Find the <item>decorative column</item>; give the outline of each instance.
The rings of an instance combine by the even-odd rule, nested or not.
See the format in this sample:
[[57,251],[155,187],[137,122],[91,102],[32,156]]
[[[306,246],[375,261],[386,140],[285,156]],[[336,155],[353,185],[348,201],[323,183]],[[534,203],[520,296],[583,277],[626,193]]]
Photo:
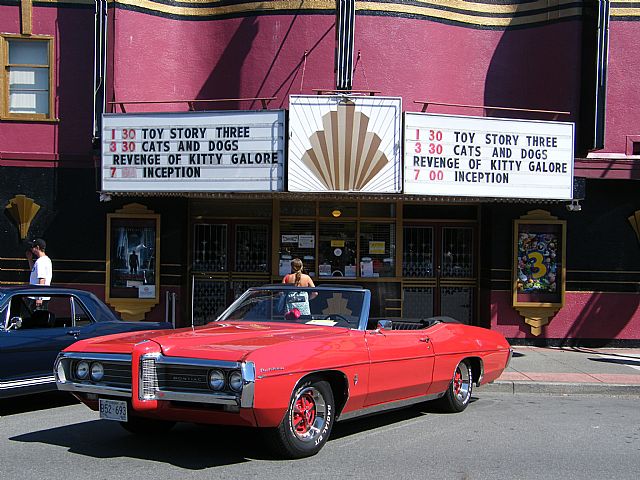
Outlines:
[[335,55],[336,69],[336,89],[348,91],[352,90],[353,76],[353,58],[354,46],[355,24],[355,0],[336,0],[336,51]]

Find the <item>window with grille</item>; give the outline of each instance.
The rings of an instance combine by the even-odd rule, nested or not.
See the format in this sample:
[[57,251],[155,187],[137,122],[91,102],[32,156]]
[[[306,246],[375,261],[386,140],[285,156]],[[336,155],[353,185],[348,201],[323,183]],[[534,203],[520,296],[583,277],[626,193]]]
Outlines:
[[361,276],[366,277],[390,277],[395,276],[395,224],[385,223],[361,222],[360,227],[360,264]]
[[312,277],[316,277],[315,244],[315,222],[311,221],[298,222],[286,221],[281,223],[280,227],[279,272],[281,276],[291,273],[290,266],[291,259],[298,258],[303,261],[303,271]]
[[357,277],[356,256],[356,222],[320,222],[319,228],[320,232],[318,249],[319,253],[319,277],[325,277],[329,276],[336,277]]
[[52,98],[53,75],[52,68],[52,39],[43,37],[22,38],[3,36],[2,43],[4,70],[4,80],[2,106],[2,116],[35,119],[48,119],[53,117],[52,108],[53,103]]
[[473,236],[473,230],[470,228],[452,228],[447,227],[443,229],[442,244],[442,252],[441,265],[443,277],[462,278],[469,278],[474,276]]

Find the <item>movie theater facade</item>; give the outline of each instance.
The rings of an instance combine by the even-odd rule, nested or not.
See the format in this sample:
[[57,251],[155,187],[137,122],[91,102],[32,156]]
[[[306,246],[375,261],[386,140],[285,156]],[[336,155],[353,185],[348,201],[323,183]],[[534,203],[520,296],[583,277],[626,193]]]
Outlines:
[[[606,13],[607,33],[612,32],[606,105],[592,65],[598,57],[598,29],[582,3],[544,2],[502,4],[459,2],[356,2],[349,88],[340,87],[341,21],[334,1],[268,2],[163,2],[151,0],[105,3],[96,31],[97,71],[104,65],[104,86],[95,83],[94,152],[84,168],[70,169],[78,200],[96,216],[85,215],[87,231],[99,231],[90,248],[94,263],[72,252],[58,261],[65,284],[87,283],[126,319],[174,319],[178,326],[208,322],[249,286],[280,282],[297,257],[316,284],[357,284],[372,289],[372,315],[393,318],[451,316],[465,323],[498,330],[516,343],[633,344],[640,341],[639,278],[640,265],[638,172],[634,125],[640,121],[640,100],[619,62],[633,45],[640,15]],[[55,246],[54,228],[40,232]]]

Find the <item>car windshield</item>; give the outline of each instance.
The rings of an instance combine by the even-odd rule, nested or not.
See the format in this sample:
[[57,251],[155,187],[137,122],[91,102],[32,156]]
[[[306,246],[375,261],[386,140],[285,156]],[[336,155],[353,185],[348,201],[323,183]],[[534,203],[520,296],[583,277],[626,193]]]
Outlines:
[[360,290],[351,290],[307,288],[294,289],[290,288],[274,288],[272,289],[250,289],[230,306],[216,321],[274,322],[358,328],[364,303],[364,292]]

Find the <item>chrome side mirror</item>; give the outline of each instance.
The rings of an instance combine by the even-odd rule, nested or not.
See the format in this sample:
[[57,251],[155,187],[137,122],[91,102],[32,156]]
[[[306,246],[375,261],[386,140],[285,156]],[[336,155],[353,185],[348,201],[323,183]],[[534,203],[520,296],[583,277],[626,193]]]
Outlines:
[[379,331],[392,330],[392,321],[387,319],[383,319],[378,321],[376,329]]
[[21,328],[23,322],[21,317],[15,316],[17,317],[12,317],[9,322],[9,324],[7,330],[8,331],[12,329],[16,329],[16,330]]

